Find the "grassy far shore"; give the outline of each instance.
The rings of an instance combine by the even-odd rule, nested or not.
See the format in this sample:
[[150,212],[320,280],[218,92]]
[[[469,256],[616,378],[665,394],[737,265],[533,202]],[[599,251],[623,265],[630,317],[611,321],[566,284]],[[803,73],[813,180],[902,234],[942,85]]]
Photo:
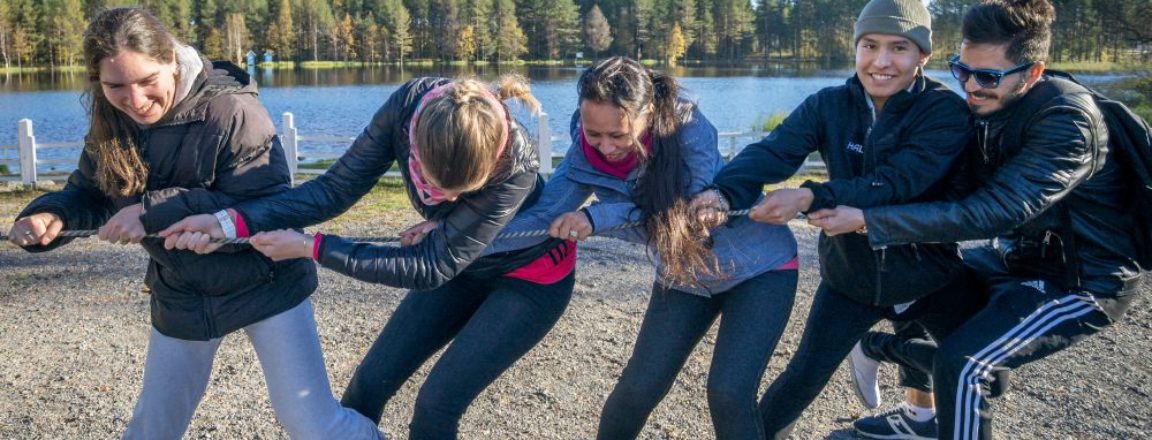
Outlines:
[[[1050,62],[1050,68],[1077,73],[1105,74],[1147,73],[1152,70],[1152,63],[1100,61],[1102,62]],[[502,61],[498,63],[491,63],[487,61],[453,61],[447,62],[428,59],[416,59],[403,62],[403,67],[468,66],[484,67],[495,64],[521,66],[551,66],[590,65],[593,61],[589,59],[571,60],[524,60]],[[377,67],[395,67],[402,65],[398,62],[381,62],[369,63],[358,61],[304,61],[297,63],[292,61],[258,62],[257,67],[264,69],[321,69]],[[0,68],[0,74],[13,74],[55,71],[60,72],[83,72],[85,67],[78,65],[49,67],[44,66],[26,67],[9,66]],[[708,67],[717,63],[687,60],[678,64],[687,67]],[[657,67],[668,67],[659,60],[646,59],[641,61],[646,65]],[[947,69],[946,60],[933,60],[930,66],[936,68]],[[791,63],[795,61],[782,59],[774,62]],[[730,66],[730,63],[722,63],[718,65]],[[752,66],[753,62],[746,65]]]

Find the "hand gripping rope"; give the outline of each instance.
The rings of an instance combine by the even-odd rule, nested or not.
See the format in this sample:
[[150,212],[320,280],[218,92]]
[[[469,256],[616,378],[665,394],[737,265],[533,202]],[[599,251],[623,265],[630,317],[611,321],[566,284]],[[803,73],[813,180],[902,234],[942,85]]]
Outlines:
[[[496,237],[497,240],[548,236],[548,230],[538,230],[511,232],[503,232]],[[340,236],[348,241],[385,243],[399,242],[401,237],[393,236]],[[92,229],[90,230],[64,230],[59,233],[57,237],[89,237],[97,234],[98,230]],[[236,238],[234,239],[212,239],[211,243],[224,244],[248,244],[249,238]],[[641,226],[640,222],[631,222],[602,230],[597,232],[605,232],[623,230]],[[728,217],[744,216],[749,213],[749,209],[727,211]],[[153,239],[162,238],[156,234],[149,234],[144,237]],[[0,235],[0,241],[7,241],[8,235]],[[796,218],[803,218],[802,214]]]

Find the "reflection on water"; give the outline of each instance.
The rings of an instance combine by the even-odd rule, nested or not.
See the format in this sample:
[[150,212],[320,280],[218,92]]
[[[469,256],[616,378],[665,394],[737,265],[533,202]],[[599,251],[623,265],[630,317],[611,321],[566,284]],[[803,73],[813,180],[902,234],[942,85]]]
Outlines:
[[[328,69],[302,70],[251,70],[261,87],[261,98],[276,124],[280,126],[282,113],[292,112],[301,135],[334,135],[355,137],[383,102],[403,82],[417,76],[477,76],[488,81],[510,71],[527,76],[532,82],[532,90],[547,113],[556,151],[567,149],[570,118],[576,107],[575,82],[582,69],[574,67],[518,67],[498,66],[478,70],[464,67]],[[834,70],[800,69],[787,66],[674,68],[668,72],[679,78],[690,96],[697,101],[706,117],[722,132],[748,132],[774,113],[788,113],[811,94],[825,87],[842,84],[853,72],[848,68]],[[37,143],[73,142],[82,139],[87,127],[86,111],[80,98],[86,79],[85,73],[46,73],[0,76],[0,145],[16,145],[17,120],[27,118],[33,120]],[[343,151],[347,143],[329,144],[301,143],[301,152],[331,154]],[[39,159],[72,159],[79,153],[74,149],[46,149]],[[15,168],[16,151],[0,149],[0,162]],[[929,70],[928,75],[954,87],[954,80],[945,71]],[[518,109],[517,115],[534,134],[538,120]],[[1097,82],[1107,77],[1088,78]],[[741,139],[741,145],[753,139]]]

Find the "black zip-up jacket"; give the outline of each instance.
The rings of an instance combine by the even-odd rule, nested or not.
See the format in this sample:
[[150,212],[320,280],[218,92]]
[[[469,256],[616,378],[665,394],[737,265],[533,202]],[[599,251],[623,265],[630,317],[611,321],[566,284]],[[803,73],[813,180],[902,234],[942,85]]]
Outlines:
[[319,250],[319,261],[322,266],[364,281],[417,290],[434,289],[464,272],[480,276],[498,276],[528,263],[563,241],[552,239],[531,248],[480,257],[481,253],[522,206],[531,206],[539,196],[544,183],[538,174],[539,158],[523,127],[513,119],[508,144],[497,172],[481,190],[463,194],[458,200],[429,206],[422,203],[409,176],[408,162],[409,150],[408,123],[422,96],[431,89],[451,81],[445,78],[417,78],[407,82],[391,95],[342,157],[324,174],[291,190],[265,199],[248,201],[235,207],[253,232],[315,224],[340,215],[374,187],[378,180],[394,163],[398,163],[411,204],[426,219],[437,221],[441,224],[417,245],[402,247],[353,242],[334,235],[325,235]]
[[872,245],[880,247],[909,242],[968,240],[998,236],[1010,270],[1022,276],[1039,276],[1062,284],[1067,288],[1079,287],[1098,296],[1111,297],[1132,292],[1125,285],[1139,277],[1133,233],[1135,226],[1133,216],[1126,209],[1131,201],[1131,190],[1125,187],[1121,171],[1108,148],[1107,129],[1098,107],[1086,89],[1062,79],[1046,77],[1020,99],[976,123],[978,152],[974,161],[981,187],[956,203],[936,203],[866,209],[864,213]]
[[[909,89],[890,97],[874,119],[864,87],[854,75],[845,85],[826,88],[810,96],[764,139],[747,147],[716,176],[714,184],[729,200],[734,210],[752,206],[764,184],[780,182],[793,175],[812,152],[819,151],[828,167],[829,179],[825,183],[805,182],[815,196],[809,211],[841,205],[868,207],[941,199],[950,192],[949,178],[970,136],[970,116],[963,100],[940,83],[920,75]],[[953,278],[962,267],[955,244],[911,245],[872,250],[865,235],[849,234],[832,237],[820,234],[819,253],[823,280],[836,290],[861,303],[882,306],[904,303],[934,292]]]
[[[39,212],[52,212],[62,219],[66,229],[96,229],[123,207],[142,202],[141,220],[147,232],[155,233],[190,215],[215,212],[245,199],[275,194],[290,188],[289,170],[271,119],[257,97],[257,86],[243,70],[227,62],[213,64],[204,59],[205,69],[195,81],[190,94],[156,123],[139,131],[138,144],[150,172],[143,196],[108,199],[95,185],[96,162],[85,150],[63,190],[41,196],[24,209],[20,217]],[[151,288],[151,315],[153,327],[166,336],[188,340],[205,340],[216,338],[294,307],[311,295],[317,284],[315,265],[303,258],[274,263],[250,247],[227,246],[214,254],[200,255],[190,251],[166,251],[161,240],[146,239],[141,243],[150,256],[145,283]],[[30,251],[45,251],[68,243],[73,239],[61,237],[46,246],[28,246]]]

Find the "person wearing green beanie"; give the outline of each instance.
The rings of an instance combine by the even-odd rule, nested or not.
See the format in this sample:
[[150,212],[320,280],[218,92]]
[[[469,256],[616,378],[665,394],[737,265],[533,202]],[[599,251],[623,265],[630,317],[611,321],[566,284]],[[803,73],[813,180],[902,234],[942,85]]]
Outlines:
[[[693,201],[708,226],[722,224],[725,215],[714,207],[750,208],[750,220],[783,225],[797,216],[843,205],[879,206],[946,199],[951,195],[951,175],[965,150],[971,131],[969,112],[962,98],[941,83],[923,75],[923,67],[931,55],[931,16],[920,0],[871,0],[862,10],[855,25],[855,73],[844,85],[828,87],[810,96],[767,137],[748,146],[716,175],[712,189],[698,194]],[[772,383],[757,405],[767,439],[787,439],[806,408],[815,400],[860,338],[881,320],[917,322],[932,336],[960,324],[949,319],[962,305],[958,293],[971,290],[955,243],[918,243],[873,250],[865,232],[834,237],[821,236],[818,247],[821,275],[799,345],[784,371]],[[828,180],[770,192],[761,202],[756,199],[765,184],[778,183],[792,176],[812,152],[820,152],[829,170]],[[935,438],[936,425],[931,418],[889,438]],[[798,438],[809,438],[817,433],[797,433]]]
[[[900,372],[900,384],[905,390],[905,401],[875,415],[856,420],[852,425],[858,434],[867,438],[914,438],[919,434],[935,431],[935,411],[930,378],[924,373],[911,368],[901,367]],[[858,43],[863,36],[871,34],[899,35],[915,43],[923,54],[930,54],[932,50],[931,14],[919,0],[875,0],[869,2],[862,10],[854,26],[854,40]],[[863,355],[863,349],[859,342],[849,355],[849,371],[857,397],[870,409],[878,408],[882,401],[876,379],[880,364]],[[894,330],[898,335],[912,337],[928,336],[922,326],[910,321],[893,321]]]

